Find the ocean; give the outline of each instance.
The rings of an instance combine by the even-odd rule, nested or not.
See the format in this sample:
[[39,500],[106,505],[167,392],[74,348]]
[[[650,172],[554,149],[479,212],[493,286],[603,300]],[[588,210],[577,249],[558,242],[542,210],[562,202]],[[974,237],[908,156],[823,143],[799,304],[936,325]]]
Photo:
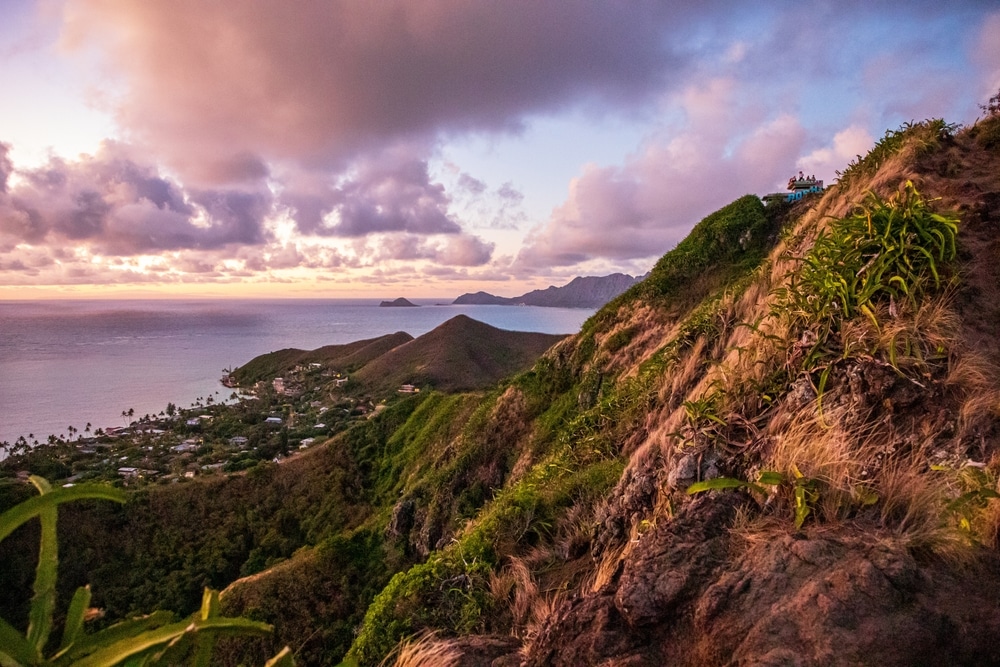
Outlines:
[[44,442],[50,435],[68,435],[71,425],[83,434],[88,423],[93,428],[124,425],[123,411],[133,410],[136,417],[163,411],[169,401],[186,408],[197,399],[212,396],[215,401],[225,400],[232,393],[218,382],[226,368],[242,365],[257,355],[285,348],[313,349],[330,344],[340,344],[400,331],[419,336],[460,313],[502,329],[551,333],[575,333],[594,310],[532,307],[439,305],[432,300],[410,299],[421,308],[379,308],[379,300],[79,300],[0,303],[0,441],[12,442],[21,435]]

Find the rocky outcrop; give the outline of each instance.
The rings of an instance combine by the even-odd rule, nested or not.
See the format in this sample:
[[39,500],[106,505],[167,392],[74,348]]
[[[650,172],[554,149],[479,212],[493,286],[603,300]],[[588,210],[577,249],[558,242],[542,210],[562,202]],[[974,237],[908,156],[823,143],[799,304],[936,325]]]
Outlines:
[[673,521],[658,526],[641,536],[612,582],[596,592],[573,599],[558,612],[528,651],[525,665],[725,665],[833,665],[998,664],[1000,648],[993,639],[1000,628],[1000,562],[994,556],[978,563],[979,576],[958,575],[952,565],[939,559],[919,560],[908,548],[888,536],[816,532],[793,534],[781,529],[747,542],[730,530],[741,494],[729,493],[701,499],[685,507]]

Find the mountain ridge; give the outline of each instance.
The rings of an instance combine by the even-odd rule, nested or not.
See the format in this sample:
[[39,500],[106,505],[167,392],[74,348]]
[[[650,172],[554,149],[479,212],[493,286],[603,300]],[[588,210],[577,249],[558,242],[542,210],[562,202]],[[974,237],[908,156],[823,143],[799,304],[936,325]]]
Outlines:
[[645,276],[635,277],[627,274],[616,273],[605,276],[595,276],[575,277],[565,285],[530,291],[518,297],[500,297],[482,291],[463,294],[454,300],[453,305],[524,305],[546,307],[589,308],[599,308],[626,290],[642,280]]

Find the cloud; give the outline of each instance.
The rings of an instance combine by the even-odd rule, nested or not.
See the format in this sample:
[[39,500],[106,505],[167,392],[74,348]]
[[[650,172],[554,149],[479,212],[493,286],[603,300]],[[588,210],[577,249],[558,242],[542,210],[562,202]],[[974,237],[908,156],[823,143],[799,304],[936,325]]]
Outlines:
[[442,184],[431,181],[427,161],[410,155],[408,151],[396,150],[358,161],[351,171],[334,184],[331,177],[316,173],[292,174],[285,184],[282,200],[290,209],[301,233],[337,237],[359,237],[374,233],[405,232],[416,234],[455,234],[461,232],[461,226],[449,213],[450,198]]
[[13,171],[13,163],[9,156],[10,146],[4,143],[0,142],[0,196],[7,192],[9,178]]
[[1000,11],[995,11],[985,18],[974,42],[974,47],[972,51],[972,58],[982,73],[983,101],[1000,92]]
[[585,166],[582,174],[571,181],[567,200],[553,211],[548,221],[530,234],[515,263],[515,271],[528,272],[555,266],[568,266],[600,259],[623,261],[658,257],[679,242],[700,218],[749,191],[763,193],[771,190],[789,175],[805,142],[805,132],[797,120],[786,113],[767,120],[755,105],[736,101],[754,98],[741,95],[735,82],[719,78],[688,89],[679,94],[678,102],[689,118],[681,131],[665,131],[649,139],[642,151],[630,157],[622,167]]
[[646,100],[687,63],[670,48],[664,31],[681,29],[691,15],[701,18],[705,9],[650,2],[621,4],[589,3],[569,8],[558,3],[535,3],[514,9],[506,3],[471,3],[464,0],[388,0],[372,3],[301,0],[289,6],[261,0],[208,4],[198,1],[124,3],[111,0],[81,0],[65,5],[63,45],[71,51],[95,46],[124,84],[116,114],[133,140],[148,143],[186,178],[215,184],[248,177],[241,155],[262,156],[267,162],[289,160],[301,165],[335,165],[374,146],[445,131],[517,129],[525,114],[556,111],[574,102],[613,105]]
[[875,140],[863,127],[856,125],[851,126],[835,134],[831,145],[816,149],[798,161],[798,167],[812,174],[819,174],[822,179],[830,179],[836,171],[843,171],[847,165],[859,155],[865,155],[874,145]]
[[358,251],[361,256],[374,263],[426,260],[438,265],[467,267],[482,266],[490,261],[494,248],[494,244],[472,235],[462,234],[428,238],[409,234],[389,234],[376,236]]
[[466,173],[462,173],[459,178],[457,185],[460,190],[467,192],[474,196],[479,196],[486,192],[488,186],[482,181],[473,177]]
[[[72,162],[54,156],[42,167],[16,171],[5,156],[0,162],[5,188],[0,194],[0,236],[34,245],[83,245],[100,254],[131,255],[181,249],[217,249],[230,244],[262,244],[266,239],[264,221],[272,209],[272,196],[268,190],[203,190],[187,193],[176,183],[159,175],[157,169],[134,160],[123,145],[107,142],[95,156],[84,156]],[[13,185],[9,175],[16,175]]]

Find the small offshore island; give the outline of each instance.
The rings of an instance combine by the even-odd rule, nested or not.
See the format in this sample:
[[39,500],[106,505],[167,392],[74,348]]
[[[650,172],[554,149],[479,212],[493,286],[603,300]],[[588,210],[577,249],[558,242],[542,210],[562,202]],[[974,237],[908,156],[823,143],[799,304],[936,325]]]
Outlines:
[[419,305],[411,302],[405,298],[400,297],[394,300],[390,301],[384,300],[380,302],[379,307],[419,307]]

